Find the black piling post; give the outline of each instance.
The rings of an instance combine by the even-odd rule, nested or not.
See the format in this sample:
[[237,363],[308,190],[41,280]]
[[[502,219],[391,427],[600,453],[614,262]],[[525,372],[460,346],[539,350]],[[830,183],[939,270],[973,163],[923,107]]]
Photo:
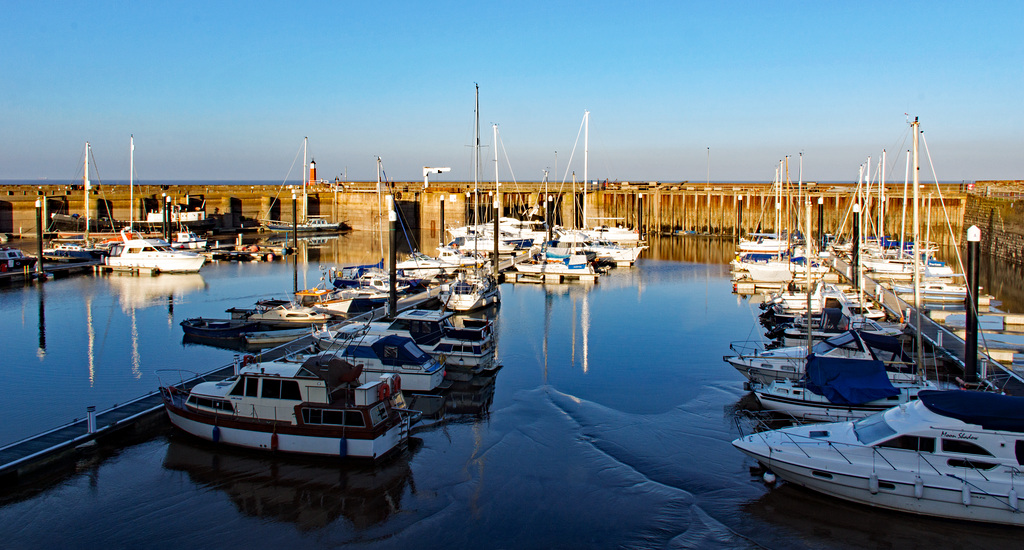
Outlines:
[[966,317],[965,352],[965,381],[969,383],[976,383],[978,379],[977,359],[978,321],[978,314],[977,310],[978,302],[979,267],[980,261],[979,257],[981,232],[978,227],[972,225],[967,232],[968,247],[967,274],[968,293],[965,299]]

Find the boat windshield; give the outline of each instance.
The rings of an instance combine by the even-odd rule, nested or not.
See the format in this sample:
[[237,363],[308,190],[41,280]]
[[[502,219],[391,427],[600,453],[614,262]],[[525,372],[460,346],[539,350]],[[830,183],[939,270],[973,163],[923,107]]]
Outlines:
[[860,351],[859,343],[853,333],[848,331],[818,343],[813,346],[813,352],[817,355],[821,355],[833,349],[840,348],[856,351]]
[[888,438],[896,433],[885,421],[883,411],[854,422],[853,427],[854,432],[859,442],[866,444]]

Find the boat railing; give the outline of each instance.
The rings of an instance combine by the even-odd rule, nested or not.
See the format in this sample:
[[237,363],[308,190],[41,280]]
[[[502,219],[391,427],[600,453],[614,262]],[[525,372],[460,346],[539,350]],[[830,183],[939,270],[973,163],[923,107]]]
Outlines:
[[[829,433],[825,430],[821,430],[819,436],[815,436],[816,431],[811,431],[809,435],[794,434],[787,432],[781,432],[790,442],[808,458],[811,457],[802,445],[812,444],[820,448],[824,442],[829,449],[837,453],[849,464],[855,464],[839,447],[853,449],[869,449],[874,457],[880,459],[894,472],[904,471],[908,473],[920,473],[920,468],[897,466],[887,457],[883,451],[888,450],[893,452],[910,450],[875,446],[857,443],[838,442],[820,439]],[[1006,497],[991,494],[969,480],[951,473],[943,473],[927,458],[930,453],[919,451],[915,451],[919,464],[924,463],[937,475],[943,475],[959,480],[985,494],[1002,502]],[[964,469],[976,473],[987,482],[991,482],[983,468],[972,466]],[[1013,477],[1022,475],[1021,470],[1014,466],[1006,466],[1006,472]],[[762,434],[757,434],[762,438]]]
[[[184,389],[189,388],[199,383],[209,381],[221,380],[227,377],[222,373],[229,368],[234,367],[234,363],[230,363],[213,371],[204,374],[186,369],[157,369],[155,372],[160,387],[174,386],[180,389]],[[165,384],[164,379],[165,376],[169,378],[177,378],[179,381]]]
[[766,343],[758,340],[745,340],[743,341],[735,341],[730,343],[729,348],[736,353],[742,356],[752,356],[759,355],[764,349]]

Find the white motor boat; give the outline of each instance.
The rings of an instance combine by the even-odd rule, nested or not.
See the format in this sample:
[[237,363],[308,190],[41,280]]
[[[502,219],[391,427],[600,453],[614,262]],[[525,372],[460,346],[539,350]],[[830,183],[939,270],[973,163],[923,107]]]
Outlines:
[[185,250],[204,249],[207,247],[207,239],[200,237],[193,231],[178,231],[175,235],[174,240],[170,243],[172,248],[180,250],[185,249]]
[[161,239],[144,238],[136,233],[132,233],[126,229],[120,232],[121,241],[111,244],[108,255],[104,260],[106,265],[117,268],[137,269],[141,268],[150,269],[165,273],[191,273],[198,272],[204,263],[206,259],[201,255],[190,252],[173,249],[167,242]]
[[457,265],[461,268],[478,267],[484,265],[487,261],[486,257],[482,254],[476,254],[470,251],[462,250],[447,246],[437,247],[438,253],[438,260],[451,264]]
[[306,306],[296,305],[286,301],[268,300],[258,302],[254,308],[231,308],[225,311],[231,314],[231,319],[243,319],[251,321],[257,321],[265,327],[280,328],[297,328],[301,326],[309,326],[315,324],[322,324],[333,319],[333,315]]
[[777,283],[806,280],[809,268],[813,280],[817,281],[830,271],[830,267],[820,262],[811,261],[808,269],[806,258],[802,257],[790,258],[764,261],[748,262],[740,262],[739,266],[735,266],[736,271],[746,272],[743,278],[760,283]]
[[791,244],[785,236],[781,236],[775,233],[750,233],[747,238],[740,238],[737,249],[741,252],[747,252],[780,254],[788,250]]
[[467,367],[492,366],[495,352],[492,321],[479,319],[461,318],[462,326],[455,326],[452,311],[412,309],[400,312],[394,320],[345,325],[336,331],[325,328],[313,334],[314,343],[322,350],[338,349],[344,342],[363,334],[381,335],[392,334],[412,338],[417,345],[447,367]]
[[938,389],[932,382],[918,380],[901,382],[890,382],[894,391],[886,396],[857,403],[838,401],[811,390],[805,382],[790,380],[777,380],[768,385],[754,384],[753,392],[760,405],[767,410],[780,412],[802,421],[823,422],[861,418],[889,408],[915,400],[921,391]]
[[598,261],[609,261],[618,264],[623,264],[627,263],[631,265],[635,263],[642,251],[648,247],[644,245],[626,246],[608,241],[596,240],[591,240],[584,243],[580,248],[584,251],[594,253]]
[[881,508],[950,519],[1024,526],[1024,513],[1021,509],[1016,484],[1021,482],[1024,459],[1024,398],[988,393],[956,390],[952,391],[921,391],[918,400],[856,421],[799,426],[752,434],[732,441],[736,448],[758,461],[781,479],[833,497]]
[[316,356],[302,363],[276,362],[257,362],[253,356],[246,356],[237,375],[222,381],[201,382],[188,390],[182,384],[160,387],[165,408],[173,425],[186,432],[209,441],[252,449],[325,456],[378,459],[393,452],[408,440],[413,413],[392,407],[391,397],[400,391],[400,383],[394,376],[359,384],[360,368],[337,358]]
[[299,290],[295,294],[300,306],[308,307],[317,312],[333,316],[346,317],[362,314],[383,306],[387,303],[389,295],[387,291],[382,291],[371,288],[347,288],[327,289],[322,285],[309,289]]
[[390,374],[400,374],[401,387],[409,391],[430,392],[437,390],[442,385],[445,375],[444,365],[422,350],[411,338],[394,334],[357,334],[349,339],[335,342],[323,355],[327,357],[336,357],[361,368],[361,382],[372,382]]
[[521,273],[540,274],[579,275],[595,275],[595,270],[584,254],[573,254],[564,258],[555,258],[547,257],[542,254],[530,260],[516,263],[514,268]]
[[637,245],[640,241],[640,235],[638,230],[621,227],[601,226],[587,229],[586,232],[591,239],[613,242],[622,245]]
[[496,280],[490,275],[461,273],[455,281],[441,286],[438,297],[445,309],[460,312],[466,312],[486,307],[496,303],[500,302],[500,287]]
[[434,258],[420,252],[413,252],[408,258],[396,264],[396,268],[403,276],[429,279],[438,276],[451,274],[461,267],[461,263],[455,263],[444,260],[438,258]]
[[[966,285],[949,283],[944,281],[923,281],[919,287],[918,292],[922,300],[930,302],[961,302],[965,300],[967,295],[967,289]],[[893,284],[891,288],[896,294],[902,298],[907,299],[914,295],[914,285],[905,285]]]

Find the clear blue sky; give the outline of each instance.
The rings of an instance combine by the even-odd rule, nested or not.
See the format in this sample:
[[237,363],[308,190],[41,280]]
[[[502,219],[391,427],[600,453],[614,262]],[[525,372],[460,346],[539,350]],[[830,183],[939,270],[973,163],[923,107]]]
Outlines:
[[[546,168],[556,182],[564,177],[585,110],[590,110],[590,175],[592,179],[691,181],[717,181],[771,181],[778,160],[803,153],[805,180],[855,181],[862,162],[908,148],[906,114],[919,117],[939,180],[1024,179],[1024,2],[685,2],[386,2],[103,2],[7,0],[0,23],[0,179],[47,178],[61,182],[80,177],[84,141],[91,141],[102,179],[128,179],[128,135],[135,134],[137,179],[299,179],[299,169],[291,167],[305,137],[325,179],[347,172],[348,180],[375,180],[377,155],[392,180],[420,180],[422,165],[453,167],[435,180],[471,180],[474,82],[480,85],[483,180],[494,181],[491,123],[500,126],[502,179],[539,180]],[[570,166],[583,178],[582,136]],[[892,160],[901,181],[904,161]]]

